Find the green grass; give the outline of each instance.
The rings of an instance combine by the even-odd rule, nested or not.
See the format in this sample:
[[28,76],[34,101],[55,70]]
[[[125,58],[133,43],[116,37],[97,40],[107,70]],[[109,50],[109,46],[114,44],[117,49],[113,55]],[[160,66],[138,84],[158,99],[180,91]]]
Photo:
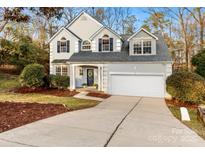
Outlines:
[[6,90],[14,88],[19,86],[19,83],[17,78],[19,78],[17,76],[5,74],[0,74],[0,90]]
[[79,99],[71,97],[59,97],[50,95],[38,94],[33,93],[31,94],[25,94],[7,93],[0,93],[0,102],[10,101],[17,102],[26,102],[33,103],[31,102],[44,103],[62,104],[63,104],[67,106],[70,109],[75,110],[85,108],[92,107],[98,104],[99,103],[98,101],[90,100]]
[[81,109],[85,108],[92,107],[98,104],[98,101],[90,100],[79,99],[71,97],[61,97],[50,95],[38,94],[34,93],[30,94],[21,94],[6,92],[10,89],[20,86],[18,82],[18,76],[11,75],[7,74],[0,73],[0,102],[10,101],[13,102],[26,102],[31,103],[35,102],[40,103],[48,103],[59,104],[63,104],[69,108],[69,109],[74,110]]
[[[194,131],[200,136],[205,139],[205,126],[201,119],[199,119],[197,113],[197,109],[189,109],[188,107],[188,111],[190,116],[191,121],[182,121],[182,123],[183,123],[193,130]],[[181,118],[180,111],[179,107],[168,105],[169,108],[172,113],[175,117],[181,121]]]

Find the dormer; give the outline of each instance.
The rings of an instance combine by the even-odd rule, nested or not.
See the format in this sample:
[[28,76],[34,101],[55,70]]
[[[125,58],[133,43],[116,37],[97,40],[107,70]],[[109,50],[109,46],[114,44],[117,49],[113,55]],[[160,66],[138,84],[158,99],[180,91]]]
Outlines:
[[90,39],[92,42],[92,51],[95,52],[120,52],[121,50],[122,43],[121,38],[121,36],[119,35],[111,29],[107,27],[103,26],[103,27],[93,34],[90,38]]
[[129,55],[134,56],[151,55],[156,55],[156,42],[158,39],[157,37],[143,28],[140,29],[140,30],[135,33],[129,38],[128,37],[129,45]]

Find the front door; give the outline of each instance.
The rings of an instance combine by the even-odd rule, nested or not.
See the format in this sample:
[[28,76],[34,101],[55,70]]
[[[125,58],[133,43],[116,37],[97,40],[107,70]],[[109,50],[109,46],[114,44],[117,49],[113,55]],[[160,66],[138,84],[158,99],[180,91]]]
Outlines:
[[93,86],[94,82],[94,70],[92,69],[87,69],[87,86]]

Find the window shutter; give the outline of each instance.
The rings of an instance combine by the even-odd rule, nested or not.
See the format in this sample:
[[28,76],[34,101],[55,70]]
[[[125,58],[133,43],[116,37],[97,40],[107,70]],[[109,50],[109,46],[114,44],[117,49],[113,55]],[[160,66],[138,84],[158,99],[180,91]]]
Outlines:
[[113,38],[110,38],[110,51],[113,51]]
[[67,53],[71,52],[70,51],[70,41],[68,39],[67,44]]
[[57,53],[60,53],[60,41],[57,41]]
[[98,49],[99,47],[99,51],[102,51],[102,39],[99,39],[98,44],[99,42]]

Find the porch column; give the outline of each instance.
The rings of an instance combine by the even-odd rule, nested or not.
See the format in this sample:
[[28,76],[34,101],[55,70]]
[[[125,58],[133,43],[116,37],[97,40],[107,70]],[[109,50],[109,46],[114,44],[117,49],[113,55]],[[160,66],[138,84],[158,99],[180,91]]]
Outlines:
[[101,82],[102,82],[101,78],[102,80],[101,76],[102,76],[101,70],[101,66],[98,66],[98,90],[101,91],[102,90],[101,86],[102,88],[101,84],[102,86]]
[[75,65],[71,64],[73,65],[70,65],[70,89],[73,90],[75,89]]

